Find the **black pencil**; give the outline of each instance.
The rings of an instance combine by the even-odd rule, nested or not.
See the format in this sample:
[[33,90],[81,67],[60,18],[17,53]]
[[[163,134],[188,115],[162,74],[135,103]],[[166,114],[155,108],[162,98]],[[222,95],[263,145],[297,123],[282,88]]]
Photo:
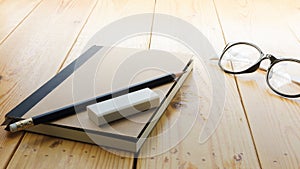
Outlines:
[[150,80],[133,85],[128,88],[123,89],[113,92],[98,96],[98,97],[93,98],[77,103],[70,105],[42,114],[23,120],[10,124],[6,126],[5,130],[12,132],[20,131],[38,124],[45,123],[57,120],[71,115],[76,114],[76,112],[80,112],[85,111],[87,106],[95,103],[103,101],[132,92],[140,90],[146,88],[154,88],[174,81],[185,72],[180,72],[182,73],[170,74],[163,76]]

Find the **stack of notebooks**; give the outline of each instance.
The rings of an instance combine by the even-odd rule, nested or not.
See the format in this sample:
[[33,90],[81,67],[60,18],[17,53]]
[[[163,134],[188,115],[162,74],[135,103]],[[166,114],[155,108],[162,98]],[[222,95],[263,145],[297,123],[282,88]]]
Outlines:
[[131,85],[171,73],[187,71],[175,81],[152,89],[154,91],[159,94],[160,100],[160,105],[156,108],[145,111],[102,126],[98,126],[90,120],[86,111],[79,110],[76,114],[51,122],[37,125],[28,129],[28,131],[63,138],[101,145],[101,146],[108,147],[134,152],[139,150],[177,92],[193,68],[190,55],[174,54],[160,51],[102,47],[98,46],[93,46],[88,51],[83,54],[46,83],[12,110],[6,116],[6,124],[17,119],[24,119],[82,101],[107,93],[120,89],[125,88]]

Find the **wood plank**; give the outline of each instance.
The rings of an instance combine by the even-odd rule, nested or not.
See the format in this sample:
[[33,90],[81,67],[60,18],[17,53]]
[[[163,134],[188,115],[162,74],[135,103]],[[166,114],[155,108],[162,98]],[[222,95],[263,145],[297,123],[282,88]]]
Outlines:
[[[9,166],[9,167],[13,168],[17,166],[22,166],[32,168],[37,168],[39,167],[44,168],[58,161],[61,161],[54,166],[57,168],[108,168],[132,168],[134,160],[133,159],[133,154],[116,151],[107,151],[95,145],[91,145],[52,137],[42,136],[30,133],[26,133]],[[66,66],[80,55],[86,44],[93,35],[102,28],[110,23],[123,17],[140,13],[147,12],[152,13],[154,6],[154,1],[150,0],[144,1],[142,2],[138,0],[122,1],[116,1],[104,0],[98,2],[84,28],[80,34],[68,55],[61,69]],[[146,35],[146,36],[134,38],[117,45],[122,47],[141,48],[147,49],[149,45],[150,35]],[[151,28],[152,18],[149,18],[149,31]],[[54,147],[50,145],[60,145]],[[43,160],[43,163],[38,162]],[[28,152],[35,152],[32,154]],[[23,157],[25,159],[20,161]]]
[[[197,61],[192,75],[191,75],[171,104],[155,129],[150,136],[151,137],[164,133],[166,137],[152,141],[144,146],[141,152],[141,157],[147,153],[151,152],[152,154],[159,153],[159,147],[165,143],[171,141],[167,138],[173,138],[177,136],[183,136],[187,134],[181,142],[167,152],[151,157],[138,159],[137,168],[259,168],[259,163],[257,158],[249,129],[239,97],[234,79],[229,76],[225,76],[226,92],[226,100],[223,115],[218,127],[211,137],[204,143],[199,143],[199,136],[200,132],[208,118],[213,99],[211,94],[212,90],[212,85],[209,76],[206,72],[205,67],[210,65],[217,70],[219,70],[215,62],[204,65],[203,62]],[[221,30],[218,21],[213,2],[208,0],[172,1],[165,1],[161,0],[156,2],[156,12],[169,14],[184,19],[199,29],[210,41],[217,51],[221,50],[224,44]],[[151,48],[165,50],[175,52],[188,52],[189,50],[179,43],[169,39],[162,37],[153,36],[151,40]],[[186,123],[190,123],[194,120],[189,116],[199,110],[195,123],[189,133],[182,133],[182,127],[178,126],[177,131],[172,134],[167,134],[168,129],[176,122],[178,116],[182,114],[181,118],[185,118]],[[154,19],[153,30],[157,26]]]
[[[57,0],[53,1],[43,1],[19,27],[0,47],[0,65],[1,85],[0,89],[1,121],[3,121],[5,114],[40,86],[54,75],[68,52],[81,29],[90,12],[95,4],[94,0],[82,2],[76,1],[62,1]],[[10,134],[1,129],[1,133],[0,146],[1,144],[0,154],[1,160],[0,165],[1,169],[5,167],[13,154],[20,140],[22,133]],[[16,160],[24,161],[24,158]],[[15,164],[13,160],[11,165]]]
[[[25,168],[49,168],[49,166],[57,168],[111,168],[132,168],[133,160],[128,160],[124,157],[115,155],[114,154],[104,150],[95,145],[88,144],[60,139],[56,139],[52,137],[34,134],[27,134],[23,140],[13,158],[11,163],[9,164],[8,168],[14,168],[18,167]],[[124,152],[121,154],[124,156],[129,155]]]
[[[299,99],[293,100],[280,97],[274,94],[268,87],[265,81],[265,73],[258,72],[247,75],[241,75],[237,77],[239,87],[247,114],[257,149],[262,168],[299,168],[300,164],[300,136],[299,132],[300,126],[300,104]],[[227,41],[250,41],[256,43],[261,49],[267,53],[271,53],[276,56],[293,57],[300,59],[299,36],[300,27],[299,23],[300,15],[299,7],[300,7],[299,1],[291,0],[286,1],[280,0],[266,1],[268,0],[240,1],[233,0],[224,2],[217,0],[216,5],[224,32],[225,37]]]
[[10,0],[1,0],[0,3],[0,26],[1,24],[0,31],[0,44],[2,44],[7,37],[17,28],[32,11],[40,4],[41,0],[20,0],[16,1]]
[[[78,38],[63,67],[69,64],[75,59],[83,52],[84,48],[89,41],[97,32],[102,30],[102,28],[107,27],[112,23],[117,21],[128,16],[133,15],[147,13],[152,13],[154,9],[154,5],[155,1],[153,0],[145,0],[142,2],[138,0],[124,0],[118,1],[102,0],[97,6],[92,15],[87,23],[85,28],[82,32]],[[142,36],[135,36],[120,42],[119,44],[115,44],[119,47],[132,48],[137,48],[146,49],[149,47],[150,39],[150,34]],[[149,32],[151,31],[152,21],[152,17],[148,19],[146,27],[149,27]],[[108,44],[99,41],[99,45],[106,46]]]

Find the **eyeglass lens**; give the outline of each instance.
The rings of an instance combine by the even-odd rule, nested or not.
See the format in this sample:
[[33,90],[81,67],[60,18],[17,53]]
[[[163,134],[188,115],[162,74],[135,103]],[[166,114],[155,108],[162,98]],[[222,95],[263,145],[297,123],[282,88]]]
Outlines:
[[285,60],[287,61],[281,61],[275,64],[270,68],[268,76],[268,80],[270,87],[274,90],[286,95],[299,95],[300,93],[300,63],[295,61]]
[[239,44],[230,47],[224,52],[222,58],[220,62],[220,67],[221,65],[223,69],[232,72],[240,72],[245,70],[249,68],[259,61],[261,56],[259,51],[255,48],[252,46],[243,44]]
[[[267,81],[270,87],[275,91],[281,94],[289,96],[294,96],[300,94],[300,61],[291,60],[287,59],[283,59],[276,63],[271,66],[267,75]],[[236,73],[244,71],[251,67],[260,61],[262,57],[261,53],[258,49],[253,46],[246,44],[235,44],[227,48],[226,48],[222,55],[222,57],[220,61],[220,65],[224,70],[229,72]]]

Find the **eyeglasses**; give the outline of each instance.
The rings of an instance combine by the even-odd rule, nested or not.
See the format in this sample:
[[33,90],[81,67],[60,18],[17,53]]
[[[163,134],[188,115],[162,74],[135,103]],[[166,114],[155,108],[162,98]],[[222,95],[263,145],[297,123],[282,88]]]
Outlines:
[[[254,72],[259,69],[267,71],[266,81],[269,87],[276,93],[280,95],[285,97],[292,98],[300,97],[300,60],[288,58],[282,59],[278,59],[270,54],[264,54],[259,47],[251,43],[242,42],[227,44],[224,49],[222,53],[218,63],[220,68],[225,72],[231,74],[239,74],[250,73]],[[266,59],[270,59],[270,65],[268,69],[264,69],[260,67],[261,62]]]

